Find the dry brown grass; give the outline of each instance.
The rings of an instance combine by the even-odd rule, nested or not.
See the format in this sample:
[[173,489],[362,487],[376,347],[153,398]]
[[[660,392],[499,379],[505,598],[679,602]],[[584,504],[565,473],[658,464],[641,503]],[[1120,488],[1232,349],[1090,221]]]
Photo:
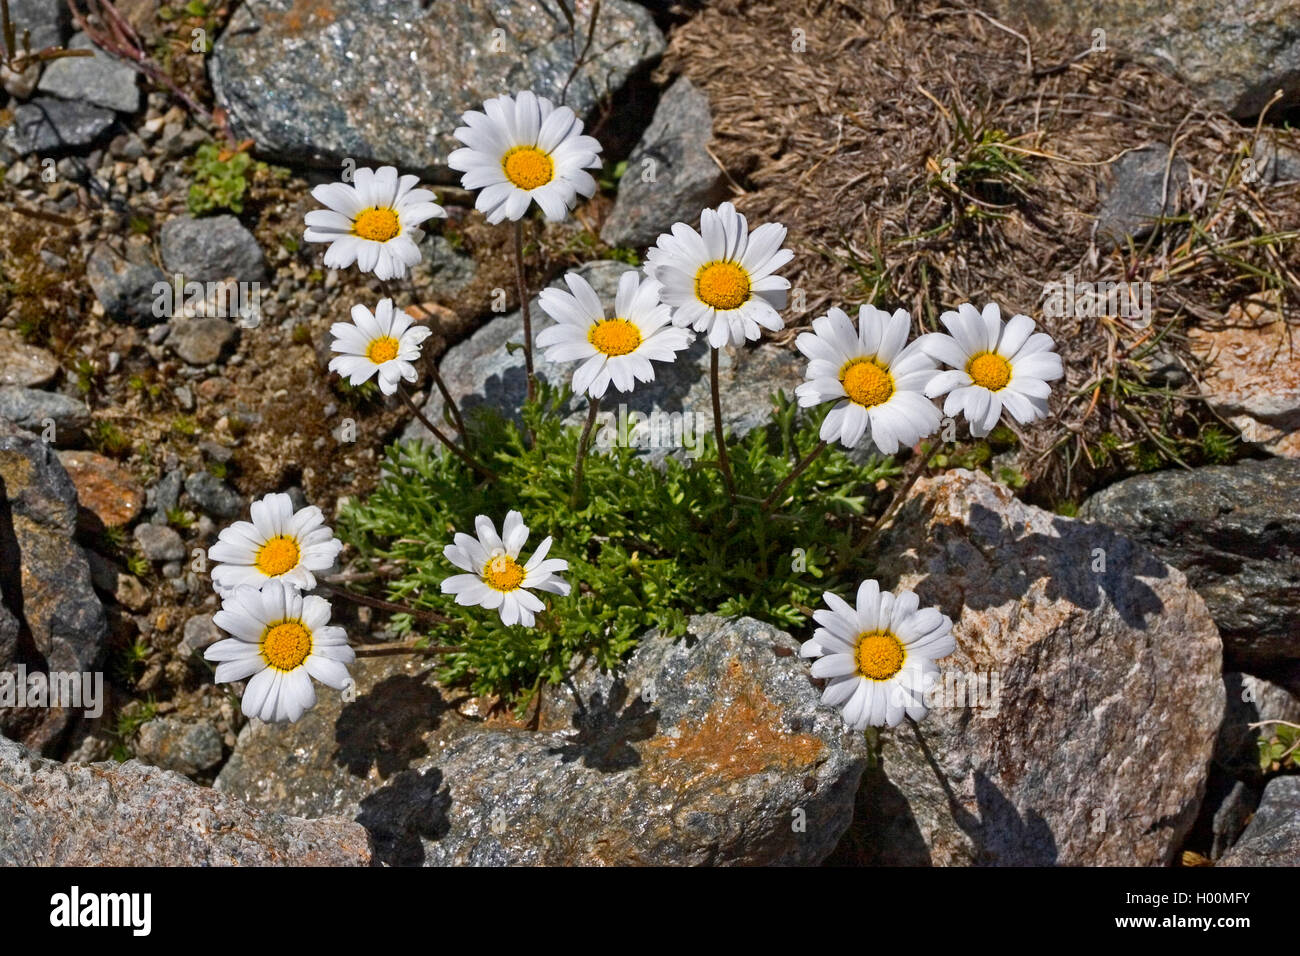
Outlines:
[[[714,153],[733,181],[738,206],[753,219],[785,221],[796,256],[791,279],[806,295],[806,310],[794,316],[787,340],[831,304],[843,307],[866,301],[910,309],[921,330],[936,329],[938,313],[962,301],[992,300],[1041,320],[1044,285],[1073,272],[1080,280],[1152,281],[1156,320],[1146,331],[1107,318],[1046,319],[1068,366],[1067,383],[1055,391],[1053,423],[1021,432],[1021,461],[1037,499],[1072,497],[1118,473],[1164,461],[1196,462],[1199,431],[1213,416],[1191,396],[1146,384],[1153,354],[1160,351],[1196,369],[1182,336],[1186,324],[1223,316],[1234,301],[1279,288],[1289,322],[1299,314],[1300,186],[1259,190],[1242,179],[1242,162],[1255,131],[1200,106],[1182,84],[1109,51],[1076,58],[1088,45],[1087,37],[1019,36],[965,6],[883,0],[766,2],[723,0],[676,29],[660,77],[682,72],[708,92],[715,115]],[[1207,190],[1200,198],[1180,196],[1180,215],[1144,246],[1114,252],[1094,237],[1095,215],[1111,163],[1131,148],[1170,143]],[[792,50],[795,29],[804,31],[806,52]],[[957,181],[946,184],[940,173],[951,158]],[[1292,132],[1278,132],[1283,142],[1297,143]]]

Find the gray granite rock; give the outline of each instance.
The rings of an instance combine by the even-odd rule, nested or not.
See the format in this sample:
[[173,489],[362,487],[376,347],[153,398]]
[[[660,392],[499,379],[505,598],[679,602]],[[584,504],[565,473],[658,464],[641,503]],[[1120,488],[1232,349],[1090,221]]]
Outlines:
[[14,386],[0,387],[0,417],[28,431],[43,434],[49,421],[54,423],[54,443],[62,445],[83,434],[90,423],[91,417],[84,403],[58,393]]
[[9,0],[10,17],[15,29],[20,46],[24,30],[29,34],[30,47],[34,52],[48,47],[62,45],[70,30],[70,15],[66,4],[45,0]]
[[182,639],[177,648],[177,653],[184,659],[199,661],[203,653],[206,648],[227,636],[214,624],[211,614],[204,613],[191,616],[184,625]]
[[[681,447],[684,454],[698,454],[703,437],[712,435],[713,421],[708,375],[709,351],[706,340],[700,338],[673,363],[654,363],[655,381],[637,386],[629,395],[610,388],[603,400],[599,429],[593,439],[593,448],[607,447],[625,433],[655,460]],[[440,373],[471,425],[475,409],[485,406],[516,419],[526,392],[523,349],[509,350],[506,343],[523,343],[522,313],[515,311],[490,321],[446,353],[439,364]],[[739,349],[725,348],[719,363],[724,425],[732,435],[741,435],[769,420],[772,394],[780,389],[792,398],[794,389],[803,379],[803,362],[797,353],[765,342]],[[602,300],[612,305],[620,275],[632,268],[620,262],[605,260],[587,263],[575,270],[589,281]],[[537,377],[558,387],[570,382],[577,363],[551,364],[539,348],[533,353]],[[436,424],[442,421],[443,401],[434,388],[422,411]],[[552,322],[533,297],[530,305],[534,337]],[[586,398],[576,397],[571,401],[569,421],[578,425],[586,418]],[[412,420],[402,437],[432,439],[420,422]],[[619,421],[634,423],[633,412],[643,416],[647,423],[638,434],[620,426]],[[563,287],[561,278],[552,286]]]
[[[405,172],[449,174],[444,159],[458,145],[450,135],[466,110],[477,109],[489,96],[529,89],[558,101],[586,38],[590,5],[575,4],[577,36],[570,30],[559,4],[526,0],[473,0],[429,4],[416,0],[320,0],[309,5],[287,0],[251,0],[236,9],[209,62],[216,101],[227,110],[240,136],[254,138],[262,152],[287,160],[339,167],[344,159],[396,164]],[[663,51],[664,39],[647,10],[626,0],[603,0],[590,53],[567,89],[567,104],[582,116]]]
[[1230,667],[1264,676],[1295,691],[1300,690],[1300,512],[1300,460],[1270,459],[1185,470],[1170,470],[1126,478],[1091,497],[1080,510],[1081,517],[1114,526],[1152,549],[1162,560],[1182,570],[1206,602],[1222,635]]
[[54,355],[46,349],[25,342],[17,333],[7,330],[0,330],[0,387],[9,386],[38,387],[48,384],[58,372],[59,364]]
[[304,820],[254,809],[227,795],[196,784],[175,773],[132,761],[126,763],[66,764],[40,758],[12,741],[0,739],[0,866],[362,866],[371,864],[371,847],[364,828],[340,819]]
[[1094,39],[1093,30],[1103,28],[1107,47],[1134,54],[1155,67],[1173,73],[1214,106],[1240,118],[1256,116],[1278,88],[1285,96],[1273,111],[1300,103],[1300,1],[1284,0],[1116,0],[985,0],[986,6],[1014,24],[1027,24],[1054,32],[1069,31],[1078,35],[1078,48],[1082,53]]
[[436,287],[439,291],[453,294],[461,290],[473,280],[477,271],[477,263],[474,258],[453,245],[444,235],[435,232],[426,234],[419,244],[423,260],[412,269],[412,283],[415,288]]
[[1008,489],[977,473],[959,470],[921,481],[879,542],[874,572],[887,586],[906,586],[953,618],[957,652],[940,662],[944,676],[927,719],[882,733],[882,773],[865,784],[852,832],[859,863],[961,865],[1169,865],[1196,817],[1224,704],[1219,637],[1203,603],[1180,573],[1107,528],[1051,514],[1016,500]]
[[1266,786],[1258,809],[1238,841],[1223,857],[1216,866],[1222,867],[1241,866],[1300,866],[1300,776],[1282,776],[1273,778]]
[[231,214],[198,219],[188,216],[178,216],[168,220],[162,227],[159,243],[161,255],[168,272],[182,274],[186,280],[204,282],[231,279],[239,281],[259,281],[267,277],[263,252],[255,237]]
[[141,326],[147,326],[163,321],[167,316],[161,307],[155,308],[159,293],[157,287],[168,285],[164,273],[155,266],[133,263],[118,255],[106,246],[100,245],[91,254],[87,262],[87,277],[92,289],[109,317]]
[[148,720],[140,726],[133,747],[134,753],[141,762],[192,777],[214,768],[219,764],[223,755],[223,743],[221,735],[213,724],[205,720],[189,721],[166,717]]
[[[50,445],[0,418],[0,487],[4,496],[0,533],[0,588],[7,606],[21,614],[24,648],[10,648],[22,658],[0,658],[0,670],[9,670],[17,663],[26,663],[29,673],[40,670],[80,673],[95,670],[102,660],[108,630],[103,607],[95,594],[86,555],[74,539],[78,503],[75,488]],[[0,731],[39,750],[54,749],[73,715],[65,708],[15,708],[0,710]]]
[[42,92],[56,95],[68,100],[75,100],[124,113],[134,113],[139,109],[141,96],[137,83],[137,72],[123,61],[97,48],[85,33],[77,32],[68,44],[69,49],[93,51],[93,56],[59,58],[47,64],[37,88]]
[[19,154],[57,152],[88,146],[106,132],[113,123],[115,115],[113,111],[78,101],[71,101],[49,96],[39,96],[14,108],[12,121],[5,132],[4,144]]
[[[1162,145],[1144,147],[1127,152],[1114,163],[1111,170],[1112,180],[1103,196],[1097,216],[1097,240],[1123,247],[1131,240],[1137,241],[1153,233],[1156,219],[1174,215],[1178,207],[1179,194],[1188,182],[1187,164],[1176,156],[1169,165],[1168,148]],[[1166,165],[1170,168],[1166,180]]]
[[185,489],[200,511],[215,518],[233,519],[241,516],[246,506],[245,499],[227,484],[205,470],[191,474],[185,481]]
[[235,322],[225,318],[200,316],[177,319],[173,324],[171,333],[167,339],[167,346],[190,365],[203,366],[217,362],[236,343],[241,330]]
[[861,737],[847,730],[837,712],[822,707],[794,638],[756,620],[692,617],[688,637],[676,642],[653,633],[644,638],[620,678],[583,671],[571,690],[549,698],[540,730],[528,731],[506,719],[467,720],[430,677],[428,663],[369,658],[357,662],[357,700],[343,705],[331,694],[294,727],[249,724],[215,786],[256,806],[309,815],[325,813],[354,817],[372,833],[380,861],[396,864],[813,864],[827,856],[849,823],[854,794],[866,760]]
[[185,558],[188,552],[179,533],[169,526],[147,523],[141,523],[134,529],[133,536],[143,555],[152,562],[176,561]]
[[651,245],[677,221],[696,222],[702,209],[715,205],[724,195],[724,174],[707,150],[713,134],[713,122],[707,94],[693,85],[689,79],[681,77],[665,90],[650,125],[628,158],[626,170],[619,183],[616,202],[601,230],[601,240],[612,246],[625,246],[640,251]]

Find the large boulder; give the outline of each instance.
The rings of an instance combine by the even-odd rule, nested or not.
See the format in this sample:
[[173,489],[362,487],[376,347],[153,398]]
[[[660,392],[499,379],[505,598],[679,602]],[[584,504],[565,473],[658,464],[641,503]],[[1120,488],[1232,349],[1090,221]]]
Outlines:
[[1046,30],[1065,30],[1079,33],[1081,49],[1101,38],[1094,31],[1103,30],[1105,44],[1134,54],[1157,67],[1174,73],[1214,106],[1240,118],[1256,116],[1279,88],[1284,94],[1281,108],[1300,102],[1300,2],[1294,0],[1058,0],[984,0],[984,5],[1014,24],[1027,24]]
[[[677,449],[689,456],[699,456],[702,438],[713,435],[708,343],[701,337],[672,363],[654,363],[655,379],[625,394],[611,388],[604,397],[593,447],[601,449],[616,441],[638,448],[657,460]],[[526,394],[525,361],[522,349],[507,346],[523,342],[523,314],[517,310],[490,321],[448,351],[439,362],[439,371],[466,418],[483,405],[516,419]],[[803,362],[796,352],[765,342],[738,349],[727,347],[721,352],[719,373],[724,427],[733,435],[741,435],[770,420],[771,394],[780,390],[790,396],[803,378]],[[607,306],[612,306],[620,276],[633,268],[622,263],[601,259],[573,270],[586,279]],[[571,382],[578,363],[552,364],[541,349],[533,350],[536,377],[558,387]],[[440,393],[432,388],[423,410],[428,419],[441,427],[444,406]],[[533,297],[530,307],[534,338],[553,322]],[[581,424],[587,413],[586,399],[575,395],[570,405],[570,424]],[[411,420],[404,433],[405,438],[433,439],[419,420]],[[552,287],[567,288],[560,279]]]
[[[102,659],[108,629],[104,610],[92,586],[89,564],[83,550],[74,540],[78,508],[75,488],[50,445],[0,418],[0,595],[20,625],[9,656],[0,659],[0,672],[18,673],[19,664],[30,674],[37,671],[79,674],[96,670]],[[39,749],[54,749],[75,714],[69,708],[25,708],[0,709],[0,731]],[[0,635],[0,651],[7,644]]]
[[688,636],[677,642],[653,632],[642,640],[621,678],[585,671],[545,705],[539,731],[526,730],[507,718],[483,721],[431,680],[427,662],[364,658],[356,669],[358,698],[351,704],[327,697],[296,726],[248,725],[215,786],[260,807],[307,815],[334,814],[355,818],[372,833],[380,860],[396,864],[813,864],[826,857],[847,827],[866,755],[860,736],[847,730],[837,712],[822,707],[795,638],[752,619],[691,618]]
[[1242,461],[1234,465],[1171,470],[1131,477],[1106,488],[1089,499],[1079,511],[1082,517],[1110,525],[1150,547],[1162,560],[1183,571],[1205,601],[1221,633],[1229,666],[1272,679],[1296,692],[1300,687],[1300,546],[1300,461],[1284,459]]
[[340,819],[306,820],[254,809],[223,793],[194,784],[177,774],[137,763],[66,764],[42,759],[16,743],[0,737],[0,866],[319,866],[370,865],[371,844],[364,828]]
[[1224,704],[1219,637],[1202,601],[1180,574],[1112,530],[1048,513],[1024,503],[982,474],[959,470],[921,482],[879,542],[878,573],[886,582],[914,589],[924,605],[938,606],[955,621],[956,652],[941,663],[944,675],[927,720],[882,733],[882,771],[865,786],[853,839],[859,862],[952,865],[1164,865],[1172,860],[1197,813]]
[[[250,0],[239,7],[215,47],[210,68],[215,95],[241,136],[253,138],[263,152],[289,161],[314,163],[339,168],[343,162],[396,164],[405,172],[451,175],[445,167],[446,156],[459,145],[451,135],[466,110],[480,108],[486,98],[529,88],[584,115],[663,51],[664,39],[647,10],[626,0],[603,0],[589,51],[575,72],[574,68],[586,44],[591,4],[530,3],[526,0],[436,0]],[[563,11],[573,11],[572,28]],[[390,105],[400,105],[400,122]]]

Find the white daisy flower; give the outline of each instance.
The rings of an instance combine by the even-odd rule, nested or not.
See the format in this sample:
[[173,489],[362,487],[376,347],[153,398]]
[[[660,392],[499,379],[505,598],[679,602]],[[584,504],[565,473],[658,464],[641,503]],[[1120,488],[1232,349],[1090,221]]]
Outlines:
[[280,581],[304,590],[316,588],[315,571],[322,571],[332,567],[343,545],[324,524],[324,517],[319,507],[309,506],[295,512],[289,494],[273,493],[251,504],[251,521],[238,521],[221,531],[207,555],[215,564],[211,573],[213,584],[219,593],[225,594],[240,586],[260,587],[270,581]]
[[910,446],[939,428],[940,412],[923,392],[936,371],[935,362],[915,342],[905,344],[912,323],[908,312],[899,308],[892,316],[867,304],[860,306],[857,329],[844,311],[833,308],[813,322],[813,332],[800,333],[795,344],[809,360],[805,381],[795,389],[800,406],[811,407],[830,401],[838,402],[823,421],[819,436],[826,442],[837,440],[847,448],[854,448],[869,429],[870,439],[883,454],[892,455],[902,446]]
[[1004,408],[1022,425],[1048,416],[1049,382],[1063,377],[1064,371],[1052,337],[1045,333],[1034,332],[1035,322],[1025,315],[1015,315],[1003,325],[998,304],[988,303],[981,312],[967,302],[956,310],[942,313],[940,319],[951,334],[932,333],[917,340],[928,354],[953,368],[937,373],[925,390],[931,398],[947,394],[943,413],[948,416],[962,410],[975,437],[985,437],[996,425]]
[[430,190],[413,188],[420,182],[415,175],[398,176],[397,168],[387,166],[374,170],[363,167],[355,170],[352,184],[341,182],[319,185],[312,190],[313,197],[329,208],[306,213],[304,241],[330,243],[323,260],[328,268],[343,269],[355,263],[362,272],[372,272],[381,280],[403,278],[421,259],[418,243],[424,234],[417,226],[431,218],[445,217],[446,213],[434,200],[434,195]]
[[211,645],[205,652],[205,659],[218,663],[214,679],[218,684],[249,679],[242,698],[242,713],[269,722],[296,721],[317,702],[311,677],[333,688],[344,690],[351,680],[346,666],[356,658],[342,627],[328,625],[332,606],[322,597],[301,595],[293,586],[273,580],[260,590],[243,586],[225,598],[222,609],[213,614],[214,624],[234,636]]
[[539,294],[540,307],[558,323],[543,330],[537,337],[537,345],[545,350],[546,358],[553,363],[583,361],[573,374],[573,389],[597,399],[603,396],[610,382],[621,392],[631,391],[637,381],[650,383],[655,377],[651,361],[670,362],[694,340],[691,332],[671,325],[671,310],[659,302],[660,284],[651,278],[642,280],[636,271],[627,271],[620,276],[612,318],[607,318],[600,299],[587,281],[575,272],[564,276],[571,292],[549,288]]
[[337,322],[331,326],[331,351],[344,353],[331,359],[328,368],[347,378],[351,385],[358,386],[377,374],[379,388],[384,395],[393,395],[402,379],[413,383],[419,377],[413,363],[419,359],[421,343],[432,333],[429,327],[414,325],[414,319],[402,310],[394,308],[392,298],[383,298],[373,314],[363,305],[354,305],[351,311],[352,323]]
[[463,173],[462,184],[466,189],[479,190],[475,205],[491,224],[523,218],[531,201],[536,201],[548,220],[562,220],[577,203],[577,196],[592,197],[598,184],[586,169],[599,167],[601,146],[595,138],[582,134],[583,124],[569,107],[556,105],[528,90],[514,96],[505,95],[486,101],[483,112],[469,111],[461,117],[466,125],[455,129],[453,135],[465,145],[448,156],[448,166]]
[[951,633],[952,621],[935,608],[919,609],[919,599],[914,592],[882,593],[876,580],[866,580],[858,588],[856,608],[829,591],[823,597],[830,610],[817,610],[813,616],[820,626],[801,648],[801,656],[820,658],[811,665],[812,676],[829,680],[822,696],[822,703],[840,709],[846,722],[857,731],[870,726],[896,726],[907,715],[918,721],[925,716],[924,692],[937,680],[939,670],[934,661],[954,652],[956,645]]
[[479,515],[475,520],[477,536],[457,532],[453,544],[444,548],[444,556],[456,566],[470,573],[451,576],[441,583],[441,592],[456,595],[456,603],[465,606],[476,605],[499,611],[502,622],[508,626],[520,623],[527,627],[534,626],[535,613],[544,609],[544,603],[528,589],[535,589],[561,595],[570,594],[570,586],[555,573],[568,569],[568,561],[560,559],[545,559],[553,540],[545,537],[527,563],[519,563],[519,553],[530,535],[519,512],[510,510],[505,519],[502,536],[498,536],[493,522],[487,516]]
[[677,223],[648,251],[644,270],[663,285],[661,299],[673,309],[673,323],[706,334],[713,349],[729,343],[737,346],[760,337],[762,328],[778,332],[784,324],[777,310],[785,307],[789,280],[772,273],[792,259],[793,251],[780,248],[788,230],[779,223],[765,223],[750,233],[745,218],[728,202],[702,212],[700,234],[684,223]]

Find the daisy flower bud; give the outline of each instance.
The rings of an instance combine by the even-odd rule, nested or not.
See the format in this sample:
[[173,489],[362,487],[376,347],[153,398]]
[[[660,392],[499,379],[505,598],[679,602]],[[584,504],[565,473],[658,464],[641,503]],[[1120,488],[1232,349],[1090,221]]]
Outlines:
[[981,312],[967,302],[954,311],[942,312],[940,319],[951,334],[932,333],[917,340],[928,354],[953,368],[936,374],[925,390],[929,397],[945,395],[944,415],[953,415],[960,410],[969,422],[973,437],[985,437],[995,427],[1004,408],[1019,424],[1028,424],[1048,416],[1049,382],[1063,377],[1063,367],[1051,336],[1034,330],[1034,321],[1025,315],[1015,315],[1003,325],[998,304],[988,303]]
[[829,591],[822,596],[829,609],[819,609],[813,615],[819,627],[801,649],[801,656],[820,658],[811,665],[812,676],[828,680],[821,703],[841,710],[845,722],[858,731],[870,726],[895,726],[907,716],[920,721],[925,715],[924,693],[937,679],[939,670],[934,661],[952,653],[956,649],[951,620],[935,608],[920,609],[918,596],[907,589],[896,594],[881,591],[875,579],[860,584],[855,608]]
[[738,346],[760,337],[762,328],[778,332],[784,324],[777,310],[784,308],[790,281],[773,273],[793,258],[793,251],[780,247],[786,236],[786,226],[769,222],[749,233],[746,219],[728,202],[702,212],[700,233],[684,223],[676,223],[647,254],[645,272],[662,284],[661,300],[672,308],[674,324],[707,334],[710,346],[717,349],[728,343]]
[[854,448],[868,431],[871,440],[882,453],[892,456],[900,446],[910,446],[937,430],[941,415],[923,391],[935,374],[936,364],[919,346],[919,342],[905,344],[911,325],[910,313],[900,309],[892,315],[866,304],[860,307],[857,329],[844,311],[833,308],[813,322],[813,332],[800,333],[795,344],[809,360],[805,381],[795,389],[800,407],[812,407],[831,400],[837,402],[821,424],[820,438]]
[[398,176],[397,168],[387,166],[374,170],[363,167],[355,170],[352,183],[339,182],[320,185],[311,190],[313,197],[328,208],[307,213],[304,241],[329,244],[323,260],[328,268],[343,269],[355,263],[362,272],[372,272],[381,280],[403,278],[421,259],[418,243],[424,234],[417,226],[430,218],[445,217],[446,213],[434,200],[434,194],[428,190],[415,188],[419,180],[413,175]]
[[548,287],[539,294],[540,307],[558,323],[543,330],[537,337],[537,344],[545,350],[546,359],[554,363],[581,361],[573,376],[574,391],[601,398],[611,382],[621,393],[631,391],[637,381],[650,383],[655,377],[651,361],[674,362],[678,352],[688,348],[693,338],[691,332],[672,326],[670,309],[659,302],[660,283],[652,279],[642,280],[636,271],[627,271],[620,277],[612,318],[607,318],[601,302],[589,283],[575,272],[564,276],[570,292]]
[[453,544],[444,547],[444,555],[452,564],[470,573],[451,576],[441,583],[443,593],[456,595],[456,603],[465,606],[479,606],[499,612],[502,623],[508,626],[520,623],[527,627],[534,626],[535,614],[545,608],[530,588],[566,596],[571,587],[555,573],[568,569],[568,562],[561,559],[545,559],[553,540],[546,537],[528,561],[521,564],[519,555],[530,533],[519,512],[509,511],[499,537],[490,518],[481,514],[475,519],[476,535],[456,533]]
[[238,521],[221,531],[207,556],[215,563],[211,573],[213,583],[218,593],[225,594],[238,587],[247,585],[258,588],[271,581],[280,581],[307,591],[316,587],[315,571],[322,571],[332,567],[343,545],[324,524],[324,517],[319,507],[309,506],[294,512],[289,494],[274,493],[252,503],[250,510],[252,521]]
[[292,586],[277,580],[260,589],[243,586],[225,598],[222,608],[212,617],[215,624],[233,636],[212,645],[205,651],[206,660],[218,662],[214,681],[224,683],[249,679],[242,700],[243,714],[269,722],[296,721],[317,702],[312,678],[342,691],[351,681],[346,665],[355,660],[355,653],[347,643],[344,628],[328,625],[331,614],[330,602],[318,596],[303,596]]
[[585,169],[600,167],[601,144],[591,136],[583,135],[583,124],[569,107],[556,105],[528,90],[513,96],[505,95],[486,101],[483,112],[471,110],[463,115],[465,125],[454,130],[453,136],[465,145],[448,156],[448,166],[463,173],[462,184],[468,190],[479,190],[475,205],[491,224],[522,218],[534,200],[550,221],[563,220],[578,201],[578,196],[590,197],[596,192],[597,182]]
[[392,298],[381,299],[373,314],[363,305],[354,305],[351,311],[352,323],[337,322],[331,326],[331,350],[342,354],[331,359],[328,368],[346,378],[352,386],[358,386],[376,375],[380,391],[386,395],[394,394],[401,380],[415,382],[418,376],[414,363],[419,358],[421,343],[432,333],[428,327],[415,325],[413,319],[404,311],[394,308]]

